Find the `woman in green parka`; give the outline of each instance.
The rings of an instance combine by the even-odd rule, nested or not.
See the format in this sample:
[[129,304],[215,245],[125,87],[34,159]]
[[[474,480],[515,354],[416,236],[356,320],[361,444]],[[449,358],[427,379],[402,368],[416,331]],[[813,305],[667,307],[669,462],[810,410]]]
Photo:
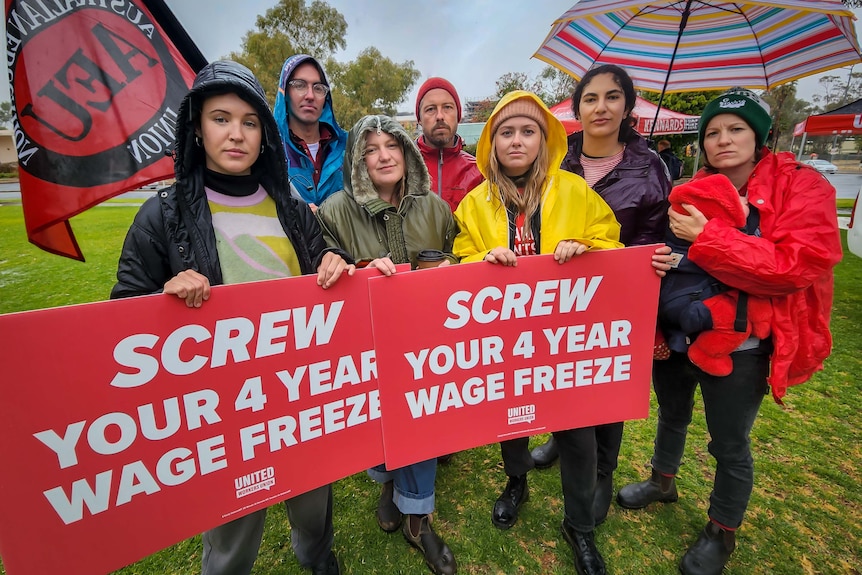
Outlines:
[[[387,276],[395,274],[395,264],[409,263],[416,269],[419,252],[427,249],[440,250],[446,257],[442,265],[457,261],[451,252],[457,230],[449,205],[430,191],[430,178],[419,150],[401,125],[386,115],[362,117],[349,132],[343,167],[344,189],[332,195],[319,207],[317,214],[328,246],[341,248],[354,256],[358,264],[374,267]],[[369,476],[383,485],[376,512],[378,524],[386,532],[396,531],[403,522],[403,533],[408,542],[422,552],[429,568],[436,574],[450,575],[456,573],[456,562],[450,549],[431,528],[430,518],[435,502],[436,458],[389,471],[382,465],[369,470]]]
[[430,191],[430,177],[418,149],[399,123],[387,116],[370,115],[362,118],[349,132],[344,161],[344,189],[328,198],[318,215],[324,231],[324,237],[330,247],[339,246],[355,256],[358,266],[371,265],[387,275],[395,272],[394,264],[409,263],[416,269],[418,252],[427,249],[439,250],[446,254],[449,262],[458,262],[451,252],[457,229],[448,204]]

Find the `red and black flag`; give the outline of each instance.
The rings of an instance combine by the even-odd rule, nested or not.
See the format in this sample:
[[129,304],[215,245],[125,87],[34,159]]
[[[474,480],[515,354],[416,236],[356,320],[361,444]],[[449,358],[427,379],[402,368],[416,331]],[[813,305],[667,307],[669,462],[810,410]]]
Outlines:
[[167,155],[173,151],[178,107],[205,59],[162,0],[95,0],[72,2],[53,0],[5,0],[7,57],[13,111],[13,136],[19,160],[20,186],[28,240],[46,251],[80,260],[84,260],[68,219],[113,196],[173,176],[173,160]]

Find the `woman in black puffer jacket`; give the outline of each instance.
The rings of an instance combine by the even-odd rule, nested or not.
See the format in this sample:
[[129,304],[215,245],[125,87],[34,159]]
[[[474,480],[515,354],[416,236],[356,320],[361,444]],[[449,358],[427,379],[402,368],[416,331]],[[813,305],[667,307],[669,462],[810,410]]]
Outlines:
[[[188,307],[201,307],[215,285],[317,273],[319,286],[330,287],[344,271],[353,274],[353,260],[342,250],[327,248],[317,221],[304,201],[291,197],[282,142],[262,88],[250,70],[235,62],[219,61],[203,67],[180,106],[176,129],[175,184],[143,203],[127,235],[119,261],[117,280],[110,297],[118,298],[163,292],[183,299]],[[292,544],[300,563],[320,575],[337,575],[340,569],[333,551],[332,486],[326,485],[285,501],[292,530]],[[207,575],[242,575],[250,573],[258,553],[266,514],[265,508],[203,533],[202,574]]]

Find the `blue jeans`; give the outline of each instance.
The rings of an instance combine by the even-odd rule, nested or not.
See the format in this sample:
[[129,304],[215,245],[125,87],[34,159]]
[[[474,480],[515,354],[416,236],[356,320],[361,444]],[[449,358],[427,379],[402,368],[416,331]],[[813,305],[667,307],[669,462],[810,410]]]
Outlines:
[[696,385],[700,384],[710,441],[707,448],[716,461],[715,479],[710,499],[709,517],[724,526],[735,528],[741,525],[753,487],[754,469],[750,446],[750,433],[768,387],[766,380],[769,368],[769,355],[760,350],[731,353],[733,371],[726,377],[711,376],[692,364],[686,354],[673,352],[669,360],[653,362],[653,384],[659,405],[657,430],[652,461],[653,468],[666,475],[676,475],[683,455],[688,427],[691,422]]
[[393,481],[394,492],[393,500],[402,514],[426,515],[432,513],[435,507],[435,487],[437,460],[434,458],[389,471],[382,464],[368,470],[369,476],[377,482],[382,483]]

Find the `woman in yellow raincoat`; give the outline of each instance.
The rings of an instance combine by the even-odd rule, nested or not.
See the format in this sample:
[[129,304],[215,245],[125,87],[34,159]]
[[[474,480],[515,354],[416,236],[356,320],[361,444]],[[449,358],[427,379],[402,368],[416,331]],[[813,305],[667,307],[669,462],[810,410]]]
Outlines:
[[[552,254],[561,265],[590,249],[620,248],[620,227],[613,212],[600,196],[588,187],[583,178],[558,168],[567,150],[566,134],[562,125],[534,93],[513,90],[498,103],[483,130],[477,148],[477,163],[486,180],[464,198],[454,215],[460,231],[454,242],[454,254],[463,262],[485,261],[495,265],[516,266],[518,257],[539,254]],[[605,573],[604,561],[595,546],[593,535],[594,523],[592,508],[596,479],[596,450],[594,428],[554,432],[559,445],[565,513],[561,532],[573,549],[578,573],[601,575]],[[493,507],[492,521],[498,528],[507,529],[516,522],[520,506],[528,497],[526,474],[534,465],[526,437],[500,443],[508,483]]]

